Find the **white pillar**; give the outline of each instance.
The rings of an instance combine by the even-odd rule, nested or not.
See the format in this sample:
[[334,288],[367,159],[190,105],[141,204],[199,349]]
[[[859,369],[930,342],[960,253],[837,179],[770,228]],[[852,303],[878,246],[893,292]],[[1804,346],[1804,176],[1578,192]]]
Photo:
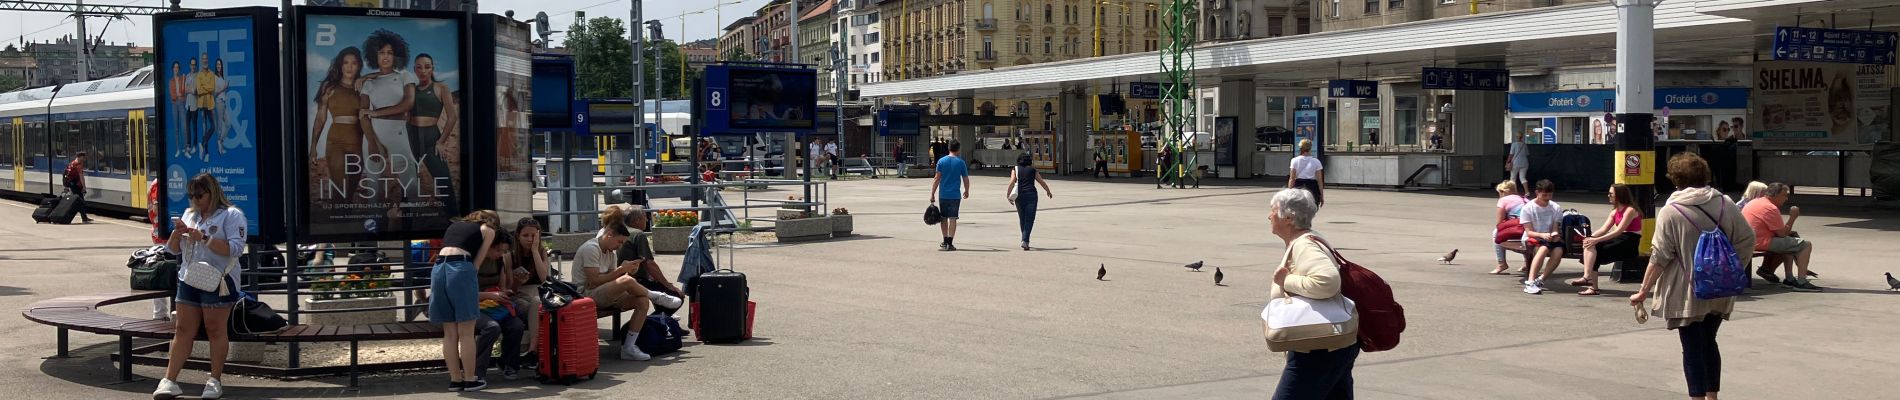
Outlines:
[[1616,69],[1617,95],[1615,112],[1619,114],[1640,113],[1649,113],[1653,112],[1654,82],[1654,10],[1663,0],[1613,0],[1619,14],[1617,37],[1617,60]]

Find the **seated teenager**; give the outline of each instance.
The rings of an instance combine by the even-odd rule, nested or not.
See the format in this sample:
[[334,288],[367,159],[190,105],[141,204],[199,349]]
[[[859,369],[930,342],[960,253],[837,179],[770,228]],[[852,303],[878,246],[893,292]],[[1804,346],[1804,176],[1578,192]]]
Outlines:
[[477,357],[476,376],[485,381],[487,369],[493,365],[491,361],[494,346],[500,339],[502,350],[501,366],[504,378],[512,380],[518,377],[518,356],[520,352],[519,346],[527,324],[516,311],[511,300],[512,291],[503,288],[513,287],[509,283],[517,278],[511,274],[503,274],[499,271],[510,269],[512,238],[505,232],[498,232],[488,252],[489,258],[482,263],[477,274],[480,289],[478,306],[480,311],[475,325],[477,332]]
[[1557,202],[1551,200],[1554,194],[1554,184],[1548,180],[1541,180],[1536,183],[1535,196],[1531,202],[1521,206],[1520,217],[1525,229],[1523,242],[1527,252],[1534,252],[1524,284],[1524,292],[1528,294],[1541,294],[1544,290],[1544,281],[1562,260],[1565,247],[1560,231],[1561,207]]
[[[602,229],[598,235],[579,246],[574,256],[573,267],[580,272],[570,272],[574,284],[585,289],[587,296],[595,300],[597,307],[614,310],[634,311],[635,315],[644,316],[650,312],[651,302],[648,297],[649,291],[630,276],[641,269],[641,263],[632,261],[616,263],[614,253],[624,245],[631,234],[625,222],[625,211],[618,207],[609,207],[601,216]],[[646,318],[630,318],[626,324],[627,335],[622,347],[620,357],[627,360],[644,361],[651,358],[634,344]]]
[[682,307],[685,295],[662,271],[656,261],[649,239],[649,234],[645,232],[650,222],[646,212],[637,206],[628,211],[627,218],[630,235],[627,242],[617,252],[617,262],[638,262],[640,266],[638,271],[632,275],[636,282],[649,291],[649,296],[657,310],[670,314]]

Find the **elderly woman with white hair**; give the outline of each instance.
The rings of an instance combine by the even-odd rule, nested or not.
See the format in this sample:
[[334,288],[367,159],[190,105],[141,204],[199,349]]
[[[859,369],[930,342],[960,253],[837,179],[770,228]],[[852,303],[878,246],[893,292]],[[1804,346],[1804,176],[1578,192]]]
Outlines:
[[[1342,272],[1322,236],[1312,230],[1313,220],[1319,208],[1314,194],[1304,189],[1281,190],[1271,199],[1269,220],[1273,234],[1287,243],[1285,258],[1275,272],[1269,297],[1275,299],[1292,296],[1321,300],[1342,295]],[[1287,351],[1287,361],[1273,399],[1278,400],[1303,399],[1351,399],[1353,392],[1352,370],[1360,350],[1356,335],[1344,335],[1328,343],[1314,343],[1318,347],[1303,351]]]

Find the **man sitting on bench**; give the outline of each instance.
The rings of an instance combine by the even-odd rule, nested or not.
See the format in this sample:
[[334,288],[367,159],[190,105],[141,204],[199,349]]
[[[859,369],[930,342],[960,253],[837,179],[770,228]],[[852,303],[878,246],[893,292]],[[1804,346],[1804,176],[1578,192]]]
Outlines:
[[623,343],[620,356],[624,360],[646,361],[651,358],[634,344],[650,309],[649,290],[643,287],[630,275],[640,270],[642,262],[627,261],[613,265],[608,262],[615,259],[613,253],[626,243],[631,234],[625,222],[625,211],[616,206],[608,208],[601,216],[602,229],[598,235],[579,246],[574,257],[574,267],[582,272],[573,275],[576,279],[575,285],[586,288],[587,296],[594,299],[599,308],[633,311],[640,317],[631,318],[626,325],[628,335]]
[[641,286],[649,291],[648,296],[659,311],[669,314],[676,312],[683,304],[684,293],[668,279],[657,264],[647,231],[649,222],[648,213],[638,206],[633,206],[627,213],[627,222],[630,234],[626,242],[617,250],[616,259],[618,263],[637,262],[641,266],[631,276]]
[[[1769,257],[1791,257],[1793,268],[1779,283],[1790,290],[1806,292],[1818,292],[1823,289],[1809,282],[1809,262],[1814,246],[1794,232],[1793,225],[1801,214],[1799,207],[1789,207],[1789,217],[1784,223],[1779,208],[1788,201],[1791,194],[1790,187],[1780,183],[1770,183],[1764,197],[1749,201],[1742,212],[1756,234],[1756,251],[1770,253]],[[1765,271],[1757,270],[1758,274],[1774,282],[1772,268]]]

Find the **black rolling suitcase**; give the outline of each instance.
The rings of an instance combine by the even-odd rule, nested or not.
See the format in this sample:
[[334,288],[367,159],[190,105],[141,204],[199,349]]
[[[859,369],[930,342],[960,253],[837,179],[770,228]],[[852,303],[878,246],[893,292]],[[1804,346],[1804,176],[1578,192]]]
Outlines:
[[32,216],[36,223],[48,223],[52,222],[52,216],[54,210],[60,202],[60,197],[46,197],[41,200],[39,205],[34,211]]
[[56,224],[70,224],[77,214],[80,200],[80,196],[68,194],[62,196],[57,199],[57,204],[53,209],[49,218],[49,222]]
[[749,289],[744,274],[727,269],[702,274],[697,279],[697,290],[692,307],[691,318],[696,326],[692,328],[697,338],[704,342],[741,342],[751,338],[752,313],[755,307],[749,299]]

